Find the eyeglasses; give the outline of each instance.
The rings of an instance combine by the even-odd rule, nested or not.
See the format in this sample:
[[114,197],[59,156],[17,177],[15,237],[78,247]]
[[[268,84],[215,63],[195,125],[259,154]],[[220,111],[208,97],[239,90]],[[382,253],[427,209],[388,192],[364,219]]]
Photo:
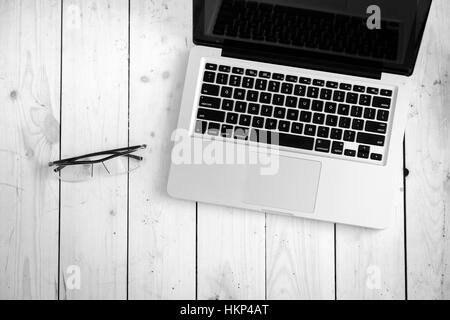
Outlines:
[[78,182],[89,180],[98,175],[103,175],[114,176],[126,174],[139,168],[144,158],[137,153],[147,147],[146,145],[135,146],[93,153],[52,162],[48,163],[50,167],[55,167],[53,171],[61,181]]

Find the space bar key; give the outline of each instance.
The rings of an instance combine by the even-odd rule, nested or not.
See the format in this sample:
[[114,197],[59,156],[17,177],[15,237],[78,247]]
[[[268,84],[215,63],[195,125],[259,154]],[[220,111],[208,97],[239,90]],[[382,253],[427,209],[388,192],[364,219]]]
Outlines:
[[314,144],[314,138],[307,137],[288,134],[283,133],[279,133],[262,130],[253,129],[250,136],[250,140],[254,142],[260,142],[275,145],[300,149],[313,150]]

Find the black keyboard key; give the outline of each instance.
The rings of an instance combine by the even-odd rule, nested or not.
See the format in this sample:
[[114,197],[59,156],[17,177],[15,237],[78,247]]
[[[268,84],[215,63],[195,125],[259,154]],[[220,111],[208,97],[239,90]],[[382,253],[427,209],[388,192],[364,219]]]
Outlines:
[[292,108],[297,108],[298,102],[298,98],[293,96],[290,96],[286,97],[285,107],[286,106]]
[[233,89],[230,87],[225,87],[225,86],[221,88],[221,97],[227,98],[231,98],[232,97],[232,93]]
[[354,85],[353,87],[353,91],[358,92],[364,93],[365,92],[365,88],[364,86]]
[[234,138],[240,140],[247,140],[249,135],[249,128],[241,127],[235,127],[234,134]]
[[226,119],[226,123],[231,124],[237,124],[238,120],[238,114],[234,113],[227,113]]
[[342,90],[344,90],[348,91],[352,89],[352,85],[350,84],[345,83],[341,83],[339,87]]
[[220,124],[218,123],[210,122],[208,126],[208,128],[207,132],[209,135],[218,136],[220,132]]
[[356,106],[352,106],[351,112],[351,116],[354,117],[358,117],[358,118],[362,117],[363,109],[362,107]]
[[294,95],[299,96],[305,96],[306,90],[306,86],[302,85],[295,85],[294,94]]
[[294,121],[298,121],[299,117],[299,111],[295,109],[288,109],[287,112],[287,119]]
[[327,102],[325,103],[325,107],[324,111],[327,113],[332,113],[332,114],[336,113],[337,108],[337,104],[333,102]]
[[284,108],[276,107],[274,113],[274,117],[280,119],[284,119],[286,115],[286,109]]
[[366,146],[359,146],[358,150],[358,154],[356,155],[360,158],[367,159],[369,158],[370,151],[370,147]]
[[223,73],[219,73],[217,76],[216,82],[217,84],[226,85],[228,84],[228,74]]
[[320,95],[319,94],[320,89],[316,87],[308,87],[307,92],[307,97],[312,98],[316,98]]
[[375,107],[380,108],[389,109],[391,104],[391,100],[390,98],[380,97],[374,97],[373,99],[372,106]]
[[302,122],[306,122],[307,123],[311,122],[312,118],[312,113],[308,111],[301,111],[299,120]]
[[200,99],[199,105],[202,107],[206,107],[210,108],[219,109],[220,107],[221,99],[207,96],[201,96]]
[[343,140],[349,142],[354,142],[356,137],[356,135],[355,131],[347,130],[346,131],[345,129],[344,134]]
[[231,67],[222,65],[220,67],[219,65],[219,70],[220,72],[224,72],[229,73],[231,71]]
[[331,151],[332,154],[342,155],[343,153],[344,144],[343,142],[333,141]]
[[271,73],[269,72],[260,71],[259,73],[259,77],[269,79],[271,77]]
[[232,111],[234,107],[234,102],[233,100],[225,99],[222,102],[222,109],[228,111]]
[[241,113],[246,113],[247,105],[247,103],[242,101],[237,101],[235,105],[235,111]]
[[303,125],[302,123],[294,122],[291,127],[291,132],[297,134],[301,134],[303,129]]
[[266,118],[265,128],[271,130],[272,130],[276,129],[277,125],[277,120],[269,118],[267,120]]
[[376,109],[370,108],[365,108],[364,111],[364,118],[369,119],[375,119],[376,113]]
[[364,124],[364,120],[358,119],[353,119],[352,125],[352,129],[355,130],[363,130]]
[[206,120],[218,122],[223,122],[225,119],[225,112],[211,109],[199,108],[197,114],[197,118],[202,120]]
[[239,100],[243,100],[245,99],[245,95],[246,93],[245,89],[236,88],[234,91],[234,96],[233,94],[234,99]]
[[264,124],[264,118],[262,117],[253,117],[252,126],[258,128],[263,128]]
[[208,63],[205,65],[205,69],[214,71],[217,70],[217,66],[216,64]]
[[263,105],[261,108],[261,114],[262,116],[271,117],[272,115],[273,107],[269,105]]
[[285,96],[284,95],[274,94],[272,102],[273,105],[282,106],[284,105]]
[[333,127],[337,126],[338,122],[338,116],[332,115],[327,115],[326,121],[326,125],[329,126],[333,126]]
[[260,103],[265,103],[270,104],[272,101],[272,94],[267,92],[261,92],[259,100]]
[[310,109],[311,100],[310,99],[302,98],[299,101],[299,103],[298,108],[308,110]]
[[392,96],[393,92],[390,90],[382,89],[380,93],[382,96],[388,96],[388,97]]
[[344,91],[341,91],[335,90],[333,94],[333,101],[340,102],[344,102],[346,94]]
[[251,122],[251,116],[244,114],[243,114],[240,116],[239,123],[242,127],[243,126],[250,126]]
[[286,77],[286,81],[296,83],[298,81],[298,77],[297,76],[287,75]]
[[311,110],[316,111],[322,112],[323,111],[324,103],[323,101],[319,100],[313,100],[311,106]]
[[232,69],[232,73],[236,74],[240,74],[240,75],[244,74],[244,69],[242,68],[237,67],[233,67]]
[[331,142],[330,140],[320,139],[318,139],[316,140],[315,151],[328,153],[329,151],[330,153]]
[[196,123],[195,129],[195,133],[202,134],[204,134],[206,132],[207,128],[207,123],[208,122],[204,121],[197,120]]
[[370,106],[371,100],[371,96],[369,95],[361,94],[359,100],[359,104],[365,106]]
[[241,85],[242,77],[240,76],[235,75],[231,75],[230,78],[229,85],[236,87],[240,87]]
[[307,85],[311,84],[311,79],[309,78],[303,77],[302,76],[299,80],[300,83],[305,84],[309,84]]
[[247,93],[247,98],[246,98],[247,100],[252,102],[256,102],[258,101],[259,93],[256,91],[252,90],[248,90]]
[[351,124],[351,118],[345,117],[340,117],[338,126],[341,128],[346,128],[346,129],[350,128]]
[[363,132],[359,132],[357,136],[357,142],[359,143],[371,145],[380,146],[384,146],[385,140],[385,136],[381,135],[371,134]]
[[356,104],[358,101],[358,94],[350,92],[348,92],[346,98],[346,102],[350,104]]
[[278,92],[280,91],[281,83],[276,81],[269,81],[268,90],[268,91],[273,92]]
[[347,104],[340,104],[338,105],[338,109],[337,113],[340,115],[348,116],[350,112],[350,106]]
[[214,83],[215,79],[215,74],[214,72],[206,71],[204,74],[204,76],[203,81],[206,82],[210,83]]
[[366,92],[370,94],[377,95],[379,93],[379,89],[371,87],[368,87],[366,91]]
[[384,122],[388,121],[389,117],[389,111],[385,110],[380,110],[382,109],[378,110],[377,115],[377,120],[382,121],[386,121]]
[[382,156],[381,154],[373,153],[370,156],[370,158],[371,160],[380,161],[382,160]]
[[296,148],[300,149],[313,150],[314,144],[314,138],[307,137],[296,135],[289,134],[285,133],[273,133],[262,130],[253,129],[250,136],[250,140],[256,142],[261,142],[271,144],[276,144],[280,146],[287,147]]
[[315,136],[316,134],[317,127],[314,125],[305,125],[305,127],[304,134],[310,136]]
[[322,90],[321,88],[320,95],[320,99],[325,100],[331,100],[332,92],[332,90],[323,88]]
[[279,121],[278,130],[284,132],[289,132],[290,128],[290,122],[286,121]]
[[206,83],[202,85],[202,88],[201,93],[204,94],[214,96],[218,96],[219,94],[220,88],[218,85],[206,84]]
[[332,88],[334,89],[338,88],[338,83],[333,81],[327,81],[326,83],[326,87]]
[[255,89],[259,90],[264,91],[267,89],[267,82],[268,84],[267,80],[261,79],[257,79],[256,82]]
[[313,85],[323,87],[325,85],[325,81],[324,80],[314,79],[313,81]]
[[332,128],[330,134],[330,138],[334,140],[340,140],[342,139],[343,131],[342,129]]
[[317,136],[323,138],[328,138],[330,129],[328,127],[320,126],[318,127]]
[[281,93],[291,95],[293,91],[293,89],[294,87],[292,83],[283,83],[281,87]]
[[284,75],[282,74],[277,73],[273,73],[272,78],[272,79],[282,81],[284,80]]
[[344,155],[350,157],[354,157],[356,156],[356,152],[355,150],[347,149],[344,151]]
[[246,73],[247,76],[256,77],[258,74],[257,70],[248,69],[247,68]]
[[366,121],[365,130],[365,131],[369,132],[382,134],[386,134],[387,130],[387,123],[381,122],[370,121]]
[[314,113],[313,118],[313,123],[316,124],[323,125],[325,121],[325,115],[322,113]]
[[254,78],[244,77],[243,80],[242,85],[244,88],[253,89],[254,84],[255,80]]
[[248,113],[253,115],[257,115],[259,114],[260,106],[259,104],[251,103],[248,106]]
[[221,136],[224,137],[231,138],[233,136],[233,132],[234,132],[233,126],[229,125],[223,124],[221,128]]

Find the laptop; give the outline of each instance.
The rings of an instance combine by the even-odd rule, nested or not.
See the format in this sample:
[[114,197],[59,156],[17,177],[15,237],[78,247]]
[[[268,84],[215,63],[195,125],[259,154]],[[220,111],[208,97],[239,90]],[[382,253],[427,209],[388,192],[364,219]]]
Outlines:
[[195,45],[190,53],[177,128],[172,135],[173,146],[167,190],[171,197],[263,212],[380,229],[388,227],[395,211],[402,199],[403,175],[403,139],[409,100],[412,90],[410,78],[413,72],[432,0],[193,0],[193,38]]

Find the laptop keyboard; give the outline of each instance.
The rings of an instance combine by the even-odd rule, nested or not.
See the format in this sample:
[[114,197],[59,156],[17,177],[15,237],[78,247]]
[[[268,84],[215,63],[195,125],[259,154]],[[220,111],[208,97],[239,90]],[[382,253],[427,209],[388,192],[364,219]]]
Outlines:
[[195,125],[196,134],[235,140],[241,140],[280,146],[344,159],[357,159],[381,164],[385,157],[392,110],[393,89],[316,78],[304,76],[286,74],[213,63],[205,63]]

